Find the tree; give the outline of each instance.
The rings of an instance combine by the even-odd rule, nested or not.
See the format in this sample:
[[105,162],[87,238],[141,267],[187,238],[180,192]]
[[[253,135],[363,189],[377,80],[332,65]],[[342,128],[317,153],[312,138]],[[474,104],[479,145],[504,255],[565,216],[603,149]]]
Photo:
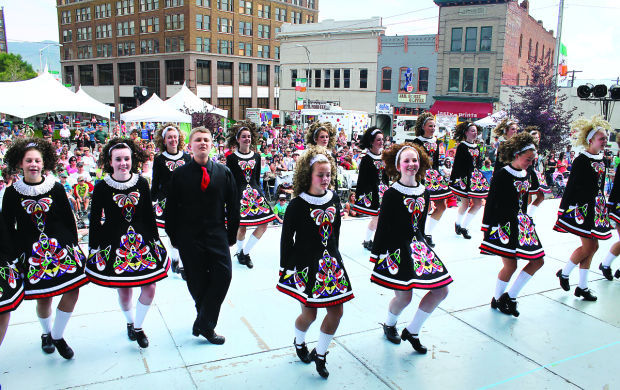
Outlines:
[[541,135],[539,149],[543,151],[562,151],[569,144],[570,136],[570,126],[576,107],[564,109],[564,104],[567,99],[566,94],[560,94],[554,83],[552,62],[547,54],[546,58],[542,56],[537,60],[532,59],[528,61],[530,72],[529,86],[518,87],[515,92],[516,98],[511,96],[509,100],[510,104],[510,115],[518,121],[522,129],[528,126],[535,126],[539,128]]
[[24,61],[20,55],[5,53],[0,53],[0,81],[4,82],[25,80],[33,78],[37,76],[30,64]]

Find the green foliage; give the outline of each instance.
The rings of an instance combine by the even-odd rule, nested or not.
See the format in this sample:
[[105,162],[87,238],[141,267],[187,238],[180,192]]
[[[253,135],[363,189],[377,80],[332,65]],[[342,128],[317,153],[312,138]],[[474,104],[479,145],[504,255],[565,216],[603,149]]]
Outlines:
[[26,80],[36,77],[37,73],[33,69],[31,65],[22,59],[21,55],[17,55],[8,53],[0,53],[0,81],[2,82]]

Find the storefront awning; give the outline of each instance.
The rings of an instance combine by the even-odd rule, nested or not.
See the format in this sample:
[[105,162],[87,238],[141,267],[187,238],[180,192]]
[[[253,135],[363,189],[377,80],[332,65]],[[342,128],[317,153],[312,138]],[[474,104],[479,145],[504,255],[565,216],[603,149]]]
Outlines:
[[492,114],[493,110],[493,104],[490,102],[474,102],[452,101],[435,101],[430,110],[430,112],[436,115],[455,115],[459,117],[470,118],[484,118]]

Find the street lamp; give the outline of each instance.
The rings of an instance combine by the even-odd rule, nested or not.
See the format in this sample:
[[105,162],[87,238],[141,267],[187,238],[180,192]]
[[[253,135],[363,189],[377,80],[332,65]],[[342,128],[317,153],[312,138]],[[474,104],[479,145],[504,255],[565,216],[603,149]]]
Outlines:
[[51,43],[53,44],[49,44],[40,49],[39,48],[40,65],[40,69],[41,73],[43,73],[42,60],[42,51],[47,48],[51,46],[55,46],[62,47],[63,45],[59,43]]

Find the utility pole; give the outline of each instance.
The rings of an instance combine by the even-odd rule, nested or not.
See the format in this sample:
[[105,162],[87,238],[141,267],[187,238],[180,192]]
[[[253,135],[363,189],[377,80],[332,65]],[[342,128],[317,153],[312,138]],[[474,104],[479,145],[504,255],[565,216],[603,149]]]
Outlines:
[[559,70],[559,58],[561,46],[562,27],[564,4],[564,0],[560,0],[559,5],[558,23],[557,28],[557,33],[554,57],[554,81],[557,92],[558,81],[559,77],[558,78]]
[[580,71],[572,70],[567,72],[572,74],[571,77],[570,87],[572,88],[574,85],[575,77],[575,73],[580,73],[584,71]]

